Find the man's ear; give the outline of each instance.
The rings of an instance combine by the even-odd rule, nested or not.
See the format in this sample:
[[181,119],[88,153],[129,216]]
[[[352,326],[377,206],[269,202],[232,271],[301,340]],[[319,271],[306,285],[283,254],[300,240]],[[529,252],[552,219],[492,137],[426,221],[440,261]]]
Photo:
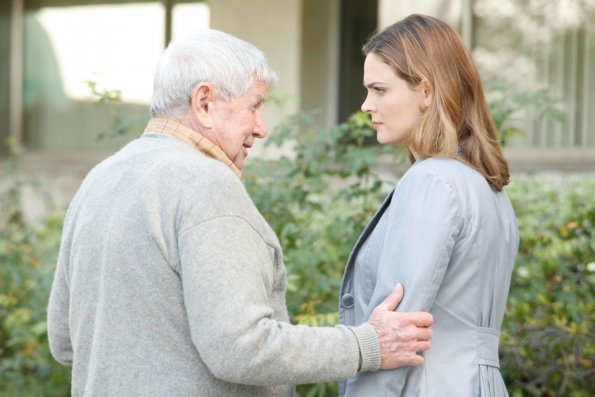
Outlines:
[[215,95],[215,91],[210,83],[200,82],[194,87],[191,98],[191,109],[196,119],[204,128],[212,128],[213,121],[210,112],[211,112]]

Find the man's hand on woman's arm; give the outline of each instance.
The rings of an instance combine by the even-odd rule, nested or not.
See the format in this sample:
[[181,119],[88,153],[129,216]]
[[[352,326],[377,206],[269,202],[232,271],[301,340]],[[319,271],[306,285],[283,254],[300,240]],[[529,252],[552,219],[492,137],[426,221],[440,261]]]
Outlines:
[[426,312],[413,312],[407,313],[394,311],[401,301],[404,293],[402,285],[398,283],[392,293],[387,296],[385,300],[376,307],[371,314],[368,322],[374,329],[377,335],[380,346],[381,358],[381,369],[391,369],[406,366],[417,366],[423,364],[424,360],[419,353],[429,350],[431,346],[432,331],[430,327],[433,321],[432,315]]

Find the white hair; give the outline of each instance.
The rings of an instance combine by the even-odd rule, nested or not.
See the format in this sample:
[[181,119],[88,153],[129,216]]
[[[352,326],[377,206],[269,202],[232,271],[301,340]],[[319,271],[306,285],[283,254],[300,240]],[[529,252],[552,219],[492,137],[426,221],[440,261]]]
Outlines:
[[263,53],[252,44],[221,31],[210,29],[204,29],[170,43],[161,58],[157,66],[154,79],[154,88],[151,106],[151,115],[179,118],[185,114],[189,107],[193,89],[199,82],[206,82],[211,84],[220,91],[225,101],[243,94],[249,89],[254,79],[261,81],[268,85],[273,85],[278,81],[275,73],[269,66]]

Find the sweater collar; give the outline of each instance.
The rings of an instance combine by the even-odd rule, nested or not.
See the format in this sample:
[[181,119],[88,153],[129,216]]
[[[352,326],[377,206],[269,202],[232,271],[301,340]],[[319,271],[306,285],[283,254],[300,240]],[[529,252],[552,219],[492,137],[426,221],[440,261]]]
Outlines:
[[222,162],[226,165],[239,177],[241,177],[241,171],[218,146],[195,130],[175,120],[164,118],[152,118],[145,129],[143,134],[159,134],[173,137],[188,144],[196,150],[209,157],[213,158]]

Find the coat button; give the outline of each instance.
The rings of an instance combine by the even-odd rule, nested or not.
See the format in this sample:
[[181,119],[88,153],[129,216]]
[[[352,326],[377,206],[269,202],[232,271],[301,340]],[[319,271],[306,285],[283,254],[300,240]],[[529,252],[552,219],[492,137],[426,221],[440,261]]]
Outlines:
[[350,294],[346,294],[342,296],[341,300],[341,304],[343,308],[347,309],[351,309],[354,305],[354,297]]

